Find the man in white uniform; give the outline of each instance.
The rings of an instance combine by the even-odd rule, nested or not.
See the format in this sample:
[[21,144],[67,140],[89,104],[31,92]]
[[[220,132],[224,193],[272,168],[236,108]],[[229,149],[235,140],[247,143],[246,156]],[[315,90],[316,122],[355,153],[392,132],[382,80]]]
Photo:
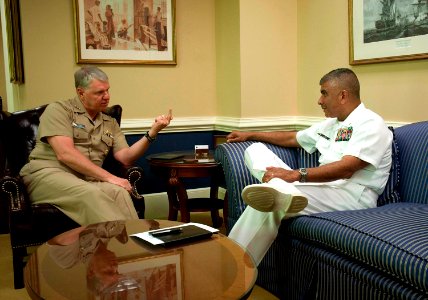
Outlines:
[[301,147],[312,154],[316,150],[320,151],[319,167],[296,170],[292,170],[262,143],[255,143],[245,150],[245,162],[253,175],[263,183],[246,186],[242,192],[242,197],[248,205],[244,212],[230,232],[229,237],[237,241],[251,253],[258,265],[275,239],[282,218],[299,214],[310,214],[329,211],[364,209],[374,207],[387,182],[391,165],[391,154],[392,134],[380,116],[365,107],[360,98],[360,86],[357,76],[349,69],[343,68],[334,70],[323,76],[320,81],[320,89],[321,95],[318,102],[327,117],[325,121],[298,132],[231,132],[227,138],[228,142],[240,142],[250,140],[265,142],[285,147]]

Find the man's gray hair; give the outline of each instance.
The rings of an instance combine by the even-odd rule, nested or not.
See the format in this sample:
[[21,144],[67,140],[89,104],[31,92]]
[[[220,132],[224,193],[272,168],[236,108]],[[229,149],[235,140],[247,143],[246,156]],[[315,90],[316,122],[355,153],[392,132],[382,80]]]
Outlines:
[[360,84],[358,79],[355,73],[351,70],[347,68],[339,68],[329,72],[320,79],[320,85],[326,82],[331,81],[335,81],[342,89],[346,89],[358,99],[360,99]]
[[103,82],[107,82],[108,80],[108,76],[102,70],[97,67],[93,66],[83,66],[78,70],[74,73],[75,85],[76,88],[80,88],[87,89],[92,81],[93,80],[95,79]]

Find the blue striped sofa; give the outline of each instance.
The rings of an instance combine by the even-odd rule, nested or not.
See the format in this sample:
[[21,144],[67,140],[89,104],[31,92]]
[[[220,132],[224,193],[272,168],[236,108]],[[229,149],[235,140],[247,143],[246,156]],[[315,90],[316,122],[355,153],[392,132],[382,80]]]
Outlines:
[[[277,237],[267,254],[259,266],[258,284],[282,299],[428,299],[428,121],[407,125],[394,129],[393,158],[393,164],[386,189],[378,201],[378,207],[371,209],[320,213],[283,220]],[[226,180],[228,208],[227,227],[232,228],[246,206],[240,195],[243,187],[256,182],[244,165],[243,152],[252,142],[219,144],[215,153],[216,160],[222,164]],[[268,144],[269,148],[293,168],[316,166],[317,154],[309,155],[301,149],[283,148]]]

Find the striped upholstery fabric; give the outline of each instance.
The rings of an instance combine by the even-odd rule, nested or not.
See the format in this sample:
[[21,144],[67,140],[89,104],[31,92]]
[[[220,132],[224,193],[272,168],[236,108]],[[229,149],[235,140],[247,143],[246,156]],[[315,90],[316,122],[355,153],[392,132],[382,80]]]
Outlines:
[[320,153],[317,151],[311,154],[307,152],[302,148],[297,148],[298,162],[298,168],[306,168],[317,167],[319,164],[319,159]]
[[397,141],[399,148],[400,172],[401,173],[399,187],[403,203],[404,202],[423,203],[428,204],[428,173],[427,169],[428,163],[428,121],[411,124],[397,128],[395,131]]
[[[259,183],[250,173],[247,168],[244,161],[244,150],[254,142],[248,141],[249,142],[235,143],[226,143],[218,145],[215,151],[215,158],[217,162],[221,163],[225,174],[226,185],[228,197],[228,213],[227,228],[231,229],[238,219],[244,210],[246,206],[241,197],[241,193],[244,187],[250,184]],[[271,150],[282,160],[292,168],[296,168],[297,166],[295,149],[287,149],[266,143],[264,144]]]
[[351,260],[335,252],[332,252],[322,248],[315,247],[309,242],[294,239],[287,243],[287,251],[282,253],[286,257],[279,262],[279,268],[283,270],[279,285],[280,291],[276,294],[282,299],[324,299],[328,300],[333,299],[356,300],[369,299],[373,300],[398,299],[426,299],[425,295],[409,286],[405,285],[395,278],[387,276],[375,267],[362,265],[357,261]]
[[225,220],[228,229],[231,229],[239,217],[245,209],[245,205],[241,198],[241,190],[248,184],[257,183],[257,181],[250,173],[245,165],[244,158],[244,151],[252,142],[244,142],[242,143],[226,143],[218,145],[215,151],[215,158],[222,166],[225,176],[228,201],[228,220]]
[[[428,205],[408,203],[395,203],[376,208],[363,210],[321,213],[283,221],[280,231],[281,239],[296,239],[336,254],[340,257],[344,256],[367,269],[374,269],[385,277],[398,282],[400,288],[405,286],[428,299]],[[334,266],[337,268],[341,265],[335,261]],[[338,295],[330,295],[333,300]],[[367,285],[371,278],[367,278]]]

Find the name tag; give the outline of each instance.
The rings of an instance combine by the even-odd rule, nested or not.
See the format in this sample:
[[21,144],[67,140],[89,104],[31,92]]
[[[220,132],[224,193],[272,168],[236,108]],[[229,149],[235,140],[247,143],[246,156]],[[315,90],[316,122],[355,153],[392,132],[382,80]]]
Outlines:
[[72,121],[72,126],[75,128],[84,129],[85,127],[85,125],[84,124],[80,124],[73,122]]

